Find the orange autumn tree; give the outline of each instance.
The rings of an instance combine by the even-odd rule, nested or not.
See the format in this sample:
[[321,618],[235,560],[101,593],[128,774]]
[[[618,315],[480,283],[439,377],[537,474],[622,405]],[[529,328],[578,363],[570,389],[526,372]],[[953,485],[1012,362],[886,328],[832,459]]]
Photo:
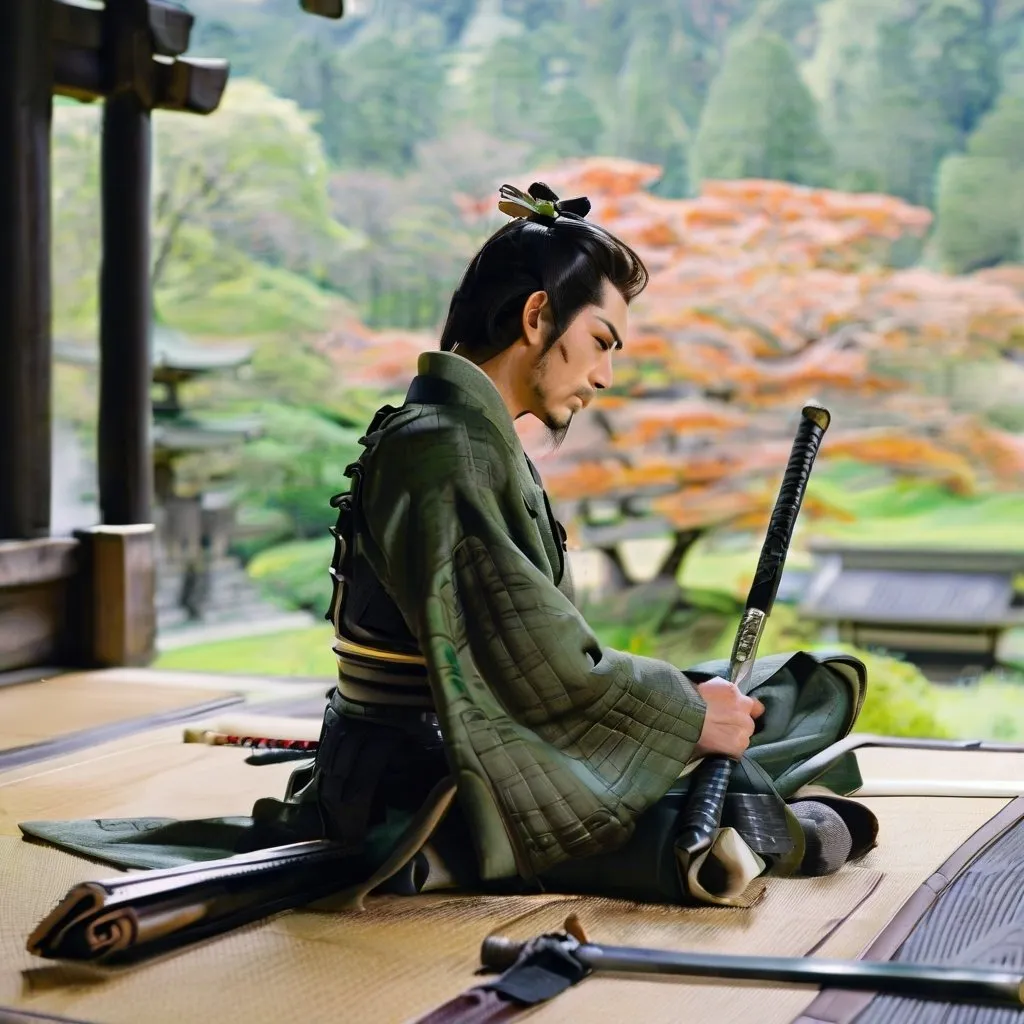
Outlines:
[[[933,478],[953,493],[969,494],[984,486],[1019,486],[1024,470],[1022,439],[951,411],[947,401],[921,387],[919,369],[930,361],[1024,352],[1024,303],[1017,278],[1005,279],[988,272],[966,278],[890,266],[896,253],[927,233],[931,213],[888,196],[842,193],[769,181],[709,182],[696,200],[661,199],[644,191],[660,171],[634,161],[583,160],[537,173],[562,195],[588,194],[594,206],[592,217],[635,246],[651,271],[650,285],[631,310],[630,336],[616,364],[616,386],[575,423],[567,444],[541,464],[546,483],[583,542],[601,547],[621,567],[618,545],[624,539],[670,533],[674,542],[657,575],[675,579],[688,548],[710,528],[763,529],[783,470],[799,407],[811,395],[827,403],[834,416],[821,458],[845,457],[882,466],[897,474]],[[803,517],[845,514],[816,499],[811,488]],[[595,523],[595,504],[613,516],[612,523]],[[543,445],[536,431],[528,438],[539,455]]]

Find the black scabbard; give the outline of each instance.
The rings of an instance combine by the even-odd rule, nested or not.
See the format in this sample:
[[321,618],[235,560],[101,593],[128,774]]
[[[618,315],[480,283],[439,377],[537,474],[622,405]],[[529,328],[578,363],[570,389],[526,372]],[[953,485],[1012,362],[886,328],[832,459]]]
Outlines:
[[[929,1000],[1024,1010],[1024,975],[1019,968],[977,967],[953,964],[835,960],[815,957],[750,956],[612,946],[579,941],[571,935],[555,933],[520,942],[500,936],[487,936],[481,947],[481,961],[485,968],[505,971],[508,978],[518,966],[539,968],[541,955],[561,968],[549,986],[556,994],[592,973],[611,972],[622,975],[673,975],[697,978],[836,988]],[[566,970],[556,959],[556,955],[572,969]],[[446,1018],[446,1024],[454,1024],[455,1018]]]
[[[752,671],[764,625],[771,612],[779,587],[787,554],[812,467],[831,416],[823,407],[809,404],[803,408],[800,422],[748,595],[744,613],[737,631],[730,661],[730,679],[742,689]],[[734,761],[727,757],[708,757],[695,771],[676,846],[685,859],[691,859],[709,847],[721,819]]]

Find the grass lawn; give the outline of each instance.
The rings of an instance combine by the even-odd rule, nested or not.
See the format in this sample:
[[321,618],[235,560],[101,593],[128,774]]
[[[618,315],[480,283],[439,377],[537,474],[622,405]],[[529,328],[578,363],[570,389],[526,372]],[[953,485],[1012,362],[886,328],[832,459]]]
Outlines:
[[942,547],[993,550],[1024,551],[1024,493],[999,493],[968,497],[952,496],[933,483],[911,480],[894,481],[880,485],[870,483],[870,467],[851,465],[829,467],[831,471],[816,477],[812,486],[817,496],[854,514],[856,520],[848,523],[820,521],[807,529],[813,535],[854,543],[898,547]]
[[335,659],[330,647],[333,637],[331,626],[317,627],[238,639],[220,641],[175,649],[159,655],[152,667],[159,669],[262,676],[303,677],[334,679],[336,675]]
[[1024,739],[1024,681],[1009,681],[1002,677],[993,675],[982,679],[977,686],[937,688],[937,712],[939,717],[953,735],[959,738],[984,738],[1002,741],[1015,741]]

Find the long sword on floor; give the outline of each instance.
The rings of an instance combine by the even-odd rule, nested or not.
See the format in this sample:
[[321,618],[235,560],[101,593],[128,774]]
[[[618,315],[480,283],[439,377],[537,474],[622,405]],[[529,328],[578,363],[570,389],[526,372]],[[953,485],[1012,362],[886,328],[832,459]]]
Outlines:
[[543,934],[522,942],[494,934],[484,939],[480,953],[483,972],[502,972],[496,980],[480,983],[411,1022],[415,1024],[506,1024],[517,1016],[552,999],[594,973],[607,972],[623,977],[669,975],[702,980],[713,979],[863,991],[934,1001],[1020,1009],[1024,1008],[1024,974],[1018,969],[998,969],[947,964],[837,960],[808,957],[747,956],[592,944],[574,913],[565,922],[562,932]]
[[[779,493],[771,517],[743,614],[735,639],[730,660],[729,678],[742,689],[751,675],[764,627],[775,601],[788,551],[813,464],[831,417],[826,408],[814,403],[804,406]],[[676,845],[684,874],[695,858],[710,848],[722,818],[726,794],[735,762],[728,756],[707,757],[695,770]]]

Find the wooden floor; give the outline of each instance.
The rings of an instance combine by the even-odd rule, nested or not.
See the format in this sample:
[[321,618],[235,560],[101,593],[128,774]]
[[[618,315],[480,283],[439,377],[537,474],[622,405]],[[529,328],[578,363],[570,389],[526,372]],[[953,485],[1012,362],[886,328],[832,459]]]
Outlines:
[[[571,910],[579,915],[594,941],[676,949],[848,957],[861,953],[917,887],[964,841],[1007,803],[998,799],[885,797],[866,800],[880,819],[879,847],[860,862],[826,879],[771,880],[766,900],[752,910],[655,907],[608,900],[552,895],[510,898],[446,895],[371,898],[364,913],[290,913],[144,965],[116,970],[49,963],[24,952],[25,936],[75,882],[115,874],[112,869],[19,839],[18,821],[135,816],[200,817],[246,813],[260,796],[281,795],[291,766],[248,767],[245,751],[182,743],[182,725],[153,728],[0,774],[0,1005],[103,1024],[172,1024],[208,1020],[269,1024],[300,1018],[304,1024],[399,1024],[415,1017],[475,983],[480,941],[494,931],[520,938],[558,927]],[[563,1022],[677,1024],[730,1021],[788,1024],[815,996],[810,990],[594,977],[528,1016],[530,1024]],[[870,750],[859,757],[866,778],[976,777],[983,779],[1024,779],[1024,754]],[[210,714],[209,725],[248,713],[244,707]],[[188,688],[180,678],[173,685],[183,694]]]

